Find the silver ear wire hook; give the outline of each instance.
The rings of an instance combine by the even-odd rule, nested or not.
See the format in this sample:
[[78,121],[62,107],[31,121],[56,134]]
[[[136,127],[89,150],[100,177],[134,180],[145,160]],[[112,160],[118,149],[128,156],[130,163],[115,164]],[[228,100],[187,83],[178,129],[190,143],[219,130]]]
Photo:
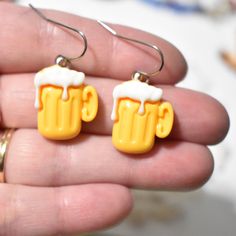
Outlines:
[[133,80],[134,79],[138,79],[143,82],[148,82],[150,77],[154,76],[160,72],[163,68],[164,64],[164,56],[160,48],[155,45],[145,42],[139,40],[133,39],[120,35],[114,30],[106,24],[103,22],[99,20],[97,20],[97,22],[112,34],[117,37],[126,40],[131,41],[135,43],[141,44],[145,46],[149,47],[155,50],[159,55],[161,60],[161,64],[157,71],[146,73],[148,72],[140,71],[134,71],[132,75]]
[[77,33],[81,36],[84,42],[84,48],[80,56],[71,58],[67,57],[66,57],[62,55],[57,56],[55,60],[57,64],[63,67],[67,67],[70,63],[71,61],[76,60],[82,57],[85,53],[88,47],[87,43],[87,39],[83,32],[74,28],[71,27],[64,24],[48,18],[44,15],[43,14],[42,12],[37,9],[31,4],[29,4],[29,5],[33,11],[34,10],[36,14],[40,16],[40,17],[46,21],[53,23],[68,29]]

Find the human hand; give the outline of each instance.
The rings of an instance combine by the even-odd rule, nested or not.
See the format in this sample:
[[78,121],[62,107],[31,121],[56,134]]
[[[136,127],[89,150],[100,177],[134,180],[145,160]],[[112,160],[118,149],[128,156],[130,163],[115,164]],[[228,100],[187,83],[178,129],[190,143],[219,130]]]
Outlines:
[[5,169],[6,183],[0,185],[0,235],[19,235],[53,235],[89,232],[110,226],[122,219],[128,214],[132,206],[132,199],[129,188],[135,188],[182,191],[198,188],[207,181],[213,171],[213,159],[206,145],[219,143],[227,133],[229,122],[226,110],[214,99],[201,93],[175,87],[174,84],[183,79],[187,69],[186,63],[180,52],[169,43],[153,35],[123,26],[111,26],[124,35],[150,42],[161,47],[165,57],[165,66],[161,74],[150,81],[164,89],[164,99],[171,102],[175,111],[175,119],[174,128],[170,137],[162,141],[158,141],[152,151],[144,155],[134,156],[121,153],[113,148],[111,141],[112,122],[110,118],[112,106],[112,89],[123,80],[129,80],[134,69],[152,69],[157,59],[145,48],[130,44],[112,36],[94,21],[60,12],[52,11],[44,11],[48,17],[80,29],[86,34],[89,44],[89,49],[83,58],[72,63],[76,70],[85,72],[87,84],[93,85],[100,95],[99,112],[93,123],[83,124],[83,132],[75,140],[59,142],[47,140],[40,136],[36,129],[37,115],[33,105],[35,93],[33,85],[34,72],[52,64],[57,54],[77,55],[82,47],[82,41],[73,35],[55,25],[45,22],[29,9],[6,3],[0,3],[0,14],[5,23],[1,25],[0,42],[1,55],[0,66],[0,106],[2,130],[6,128],[17,128],[10,142],[5,161]]

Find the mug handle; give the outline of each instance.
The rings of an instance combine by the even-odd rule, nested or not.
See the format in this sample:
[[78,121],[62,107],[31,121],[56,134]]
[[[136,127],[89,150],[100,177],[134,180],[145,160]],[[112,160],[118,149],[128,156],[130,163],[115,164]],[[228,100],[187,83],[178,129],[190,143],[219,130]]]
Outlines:
[[93,120],[96,116],[98,109],[98,96],[96,90],[91,86],[88,86],[84,87],[82,95],[83,106],[82,111],[82,120],[86,122],[89,122]]
[[164,138],[168,136],[171,131],[173,125],[174,119],[174,112],[172,106],[169,102],[164,102],[159,105],[158,116],[157,124],[156,129],[156,136],[160,138]]

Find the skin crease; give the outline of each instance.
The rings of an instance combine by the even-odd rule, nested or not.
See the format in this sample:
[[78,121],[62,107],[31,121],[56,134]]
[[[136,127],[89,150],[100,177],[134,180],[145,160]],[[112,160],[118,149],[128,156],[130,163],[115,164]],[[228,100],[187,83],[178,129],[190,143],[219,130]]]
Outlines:
[[152,151],[143,155],[126,155],[115,150],[111,143],[112,123],[110,119],[112,104],[111,94],[114,86],[129,79],[134,69],[152,70],[159,61],[158,57],[145,48],[125,42],[112,36],[94,21],[65,13],[54,11],[43,11],[51,18],[80,28],[87,36],[89,45],[86,55],[80,60],[73,62],[73,69],[86,73],[86,83],[96,87],[99,94],[99,112],[97,118],[91,123],[83,125],[83,133],[74,140],[59,142],[47,140],[40,136],[36,129],[36,111],[33,106],[34,98],[33,78],[35,73],[45,67],[52,65],[55,57],[59,54],[72,55],[81,49],[82,43],[78,36],[42,20],[29,9],[6,3],[0,3],[0,14],[5,23],[1,25],[0,42],[1,57],[0,64],[0,101],[1,127],[0,136],[5,128],[17,128],[11,140],[5,160],[5,171],[6,183],[0,185],[0,235],[8,236],[66,235],[76,233],[84,233],[106,228],[125,218],[132,208],[133,201],[129,188],[185,191],[200,187],[208,180],[212,173],[214,164],[212,156],[206,145],[219,143],[226,136],[229,126],[229,118],[223,106],[214,99],[204,94],[189,90],[175,87],[174,84],[183,79],[187,70],[185,59],[175,47],[163,39],[145,32],[117,25],[112,26],[121,34],[146,41],[158,45],[165,55],[165,65],[163,71],[150,81],[164,90],[164,99],[172,103],[175,111],[175,122],[173,131],[169,138],[157,141]]

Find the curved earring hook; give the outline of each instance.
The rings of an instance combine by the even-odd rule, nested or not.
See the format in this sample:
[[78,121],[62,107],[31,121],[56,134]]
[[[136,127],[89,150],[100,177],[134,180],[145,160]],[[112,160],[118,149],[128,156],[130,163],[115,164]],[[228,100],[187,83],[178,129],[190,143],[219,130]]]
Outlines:
[[34,10],[36,14],[40,16],[40,17],[46,21],[53,23],[68,29],[77,33],[81,36],[84,42],[84,48],[82,52],[78,57],[74,57],[72,58],[66,57],[62,55],[57,56],[55,60],[58,65],[65,67],[69,65],[71,61],[76,60],[82,57],[85,53],[88,47],[87,39],[83,32],[74,28],[71,27],[64,24],[48,18],[44,15],[43,14],[42,12],[37,9],[31,4],[29,4],[29,5],[33,11]]
[[161,60],[161,64],[157,71],[146,73],[148,72],[140,71],[136,71],[132,74],[132,78],[137,79],[138,79],[144,82],[148,82],[148,79],[153,76],[154,76],[160,72],[163,68],[164,64],[164,56],[160,48],[155,45],[145,42],[139,40],[133,39],[120,35],[114,30],[106,24],[103,22],[99,20],[96,21],[113,35],[119,38],[126,40],[131,41],[135,43],[141,44],[145,46],[149,47],[155,50],[159,55]]

